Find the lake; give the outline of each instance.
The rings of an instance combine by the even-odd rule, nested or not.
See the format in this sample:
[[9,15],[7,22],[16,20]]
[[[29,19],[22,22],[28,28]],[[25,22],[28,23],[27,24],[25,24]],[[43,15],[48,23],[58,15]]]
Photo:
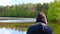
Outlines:
[[29,26],[33,25],[35,23],[30,23],[26,22],[28,23],[0,23],[0,34],[26,34],[26,32]]
[[36,21],[35,18],[23,18],[11,17],[0,17],[0,22],[5,22],[3,23],[8,22],[15,22],[13,23],[18,22],[35,22]]
[[26,34],[26,32],[29,26],[33,25],[36,20],[34,19],[36,18],[18,18],[14,17],[16,18],[8,17],[0,17],[0,34]]
[[[0,34],[26,34],[28,27],[34,25],[35,23],[34,22],[36,21],[35,18],[23,18],[11,17],[0,17]],[[48,25],[53,29],[54,33],[55,34],[60,34],[60,21],[59,23],[53,22],[49,22]]]
[[29,22],[25,23],[20,23],[22,22],[18,23],[0,23],[0,34],[26,34],[26,32],[29,26],[30,26],[34,25],[33,21],[32,23],[27,23]]

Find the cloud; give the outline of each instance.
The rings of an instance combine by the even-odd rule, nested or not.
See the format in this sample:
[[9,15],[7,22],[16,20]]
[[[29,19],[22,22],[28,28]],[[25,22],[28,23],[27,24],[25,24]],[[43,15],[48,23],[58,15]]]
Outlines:
[[53,0],[0,0],[0,5],[4,5],[2,6],[9,5],[13,5],[21,3],[44,3],[42,2],[47,3],[49,3],[55,1]]
[[54,0],[14,0],[10,2],[14,4],[23,3],[47,3],[54,2]]
[[5,5],[3,6],[7,5],[11,5],[10,2],[12,0],[0,0],[0,5]]
[[43,3],[41,4],[46,3],[54,2],[54,0],[38,0],[34,3]]

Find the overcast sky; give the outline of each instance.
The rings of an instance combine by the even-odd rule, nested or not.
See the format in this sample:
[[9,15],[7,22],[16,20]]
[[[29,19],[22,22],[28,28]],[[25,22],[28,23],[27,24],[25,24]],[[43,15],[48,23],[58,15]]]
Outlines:
[[4,5],[2,6],[9,5],[13,5],[21,3],[21,4],[24,3],[47,3],[54,2],[54,0],[0,0],[0,5]]

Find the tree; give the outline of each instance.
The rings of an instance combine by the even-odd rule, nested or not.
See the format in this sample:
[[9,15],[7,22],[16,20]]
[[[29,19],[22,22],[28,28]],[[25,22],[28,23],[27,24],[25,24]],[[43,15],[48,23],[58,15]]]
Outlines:
[[49,21],[56,21],[60,20],[60,2],[53,2],[55,3],[51,3],[49,6],[49,8],[47,16]]

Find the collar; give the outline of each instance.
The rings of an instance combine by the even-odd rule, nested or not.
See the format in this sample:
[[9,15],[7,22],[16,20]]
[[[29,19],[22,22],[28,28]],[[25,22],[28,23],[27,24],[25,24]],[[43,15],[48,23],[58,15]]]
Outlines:
[[46,26],[46,24],[41,22],[37,22],[36,25],[40,24]]

